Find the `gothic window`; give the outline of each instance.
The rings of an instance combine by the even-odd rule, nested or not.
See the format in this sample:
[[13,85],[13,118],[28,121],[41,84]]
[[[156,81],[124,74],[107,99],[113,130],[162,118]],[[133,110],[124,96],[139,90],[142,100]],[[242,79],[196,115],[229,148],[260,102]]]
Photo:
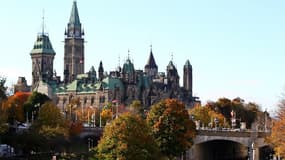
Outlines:
[[87,102],[87,97],[84,97],[83,103],[84,103],[85,106]]
[[94,103],[94,97],[92,97],[91,100],[91,105],[95,104]]

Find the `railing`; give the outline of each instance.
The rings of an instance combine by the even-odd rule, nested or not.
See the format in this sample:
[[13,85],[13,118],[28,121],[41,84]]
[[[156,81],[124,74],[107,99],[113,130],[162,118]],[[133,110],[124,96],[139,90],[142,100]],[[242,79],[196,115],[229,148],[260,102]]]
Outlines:
[[251,137],[253,133],[256,134],[256,137],[265,137],[269,135],[270,133],[271,132],[258,131],[258,132],[247,129],[246,130],[236,129],[218,129],[215,128],[211,129],[201,129],[197,130],[198,134],[199,135],[204,136],[202,135],[209,136],[217,136],[234,137]]

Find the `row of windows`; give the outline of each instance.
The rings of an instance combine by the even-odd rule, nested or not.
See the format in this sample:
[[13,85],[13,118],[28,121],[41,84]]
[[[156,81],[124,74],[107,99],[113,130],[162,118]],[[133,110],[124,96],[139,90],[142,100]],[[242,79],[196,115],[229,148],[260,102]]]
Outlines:
[[[95,97],[94,96],[90,98],[85,97],[82,99],[79,97],[78,97],[80,102],[85,105],[85,103],[86,105],[88,100],[89,100],[91,105],[93,105],[95,100]],[[100,104],[101,103],[105,103],[106,101],[106,97],[103,95],[101,96],[96,97]],[[70,97],[69,95],[68,102],[66,97],[65,96],[62,100],[62,103],[65,104],[69,102],[71,102],[71,101],[73,98],[72,94]],[[57,103],[61,102],[60,101],[60,99],[58,99]]]

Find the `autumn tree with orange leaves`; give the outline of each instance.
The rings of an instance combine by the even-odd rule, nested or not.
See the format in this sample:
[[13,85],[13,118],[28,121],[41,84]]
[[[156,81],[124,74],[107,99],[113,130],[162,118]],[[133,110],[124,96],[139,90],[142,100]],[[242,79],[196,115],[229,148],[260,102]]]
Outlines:
[[267,139],[267,140],[274,148],[275,154],[278,156],[285,157],[285,99],[282,99],[279,104],[278,106],[276,119],[273,122],[272,131],[271,129],[271,134]]
[[24,92],[17,92],[12,96],[8,97],[8,98],[4,103],[4,108],[7,109],[8,117],[8,121],[11,125],[12,124],[17,121],[18,122],[25,122],[25,115],[23,107],[24,109],[24,104],[27,100],[30,95],[30,93]]
[[152,106],[147,118],[148,123],[150,126],[157,143],[158,143],[161,152],[166,155],[171,159],[175,157],[180,155],[192,146],[193,142],[193,138],[195,137],[196,133],[196,129],[195,125],[193,121],[189,119],[189,115],[183,103],[175,99],[167,99],[162,101]]
[[[189,110],[189,113],[192,119],[200,122],[202,126],[209,127],[229,127],[229,125],[225,118],[222,114],[215,111],[209,107],[207,106],[202,106],[198,105]],[[217,123],[217,124],[213,121],[218,120]],[[215,126],[216,125],[218,126]]]

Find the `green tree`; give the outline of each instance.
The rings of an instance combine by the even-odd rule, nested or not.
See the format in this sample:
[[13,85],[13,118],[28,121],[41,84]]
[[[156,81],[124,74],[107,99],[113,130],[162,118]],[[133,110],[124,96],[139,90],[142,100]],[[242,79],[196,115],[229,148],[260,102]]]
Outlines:
[[[8,117],[7,116],[7,110],[4,105],[5,104],[4,101],[5,99],[6,101],[7,97],[5,93],[7,88],[5,86],[6,79],[2,77],[0,77],[0,135],[6,132],[8,128],[7,121]],[[0,138],[0,144],[1,142],[1,136]]]
[[64,143],[67,139],[69,136],[69,128],[68,124],[61,113],[59,108],[54,104],[51,102],[45,102],[47,103],[43,104],[39,111],[39,113],[38,117],[32,125],[32,130],[43,139],[46,141],[46,144],[49,148],[46,149],[53,150],[57,148],[60,147],[59,143]]
[[144,118],[145,118],[144,109],[142,105],[141,101],[137,100],[135,100],[131,103],[133,104],[130,104],[129,108],[130,112],[135,113],[133,114],[137,114]]
[[103,135],[97,147],[97,158],[101,160],[154,160],[159,159],[159,151],[154,139],[151,134],[150,127],[148,127],[145,121],[140,116],[133,114],[129,113],[125,113],[119,117],[111,122],[110,124],[105,127]]
[[7,87],[5,87],[6,78],[0,76],[0,103],[5,99],[7,98],[6,93]]
[[[37,92],[32,92],[32,93],[28,98],[26,102],[24,104],[24,113],[26,117],[28,115],[29,120],[33,119],[32,118],[32,116],[35,120],[37,118],[40,107],[46,102],[51,100],[47,95]],[[33,116],[32,115],[33,113]]]
[[148,123],[151,127],[154,136],[159,146],[162,153],[166,155],[170,158],[173,158],[180,155],[192,146],[193,142],[193,138],[195,137],[196,133],[196,128],[194,122],[190,120],[189,115],[183,103],[175,99],[167,99],[162,101],[152,106],[147,118]]

